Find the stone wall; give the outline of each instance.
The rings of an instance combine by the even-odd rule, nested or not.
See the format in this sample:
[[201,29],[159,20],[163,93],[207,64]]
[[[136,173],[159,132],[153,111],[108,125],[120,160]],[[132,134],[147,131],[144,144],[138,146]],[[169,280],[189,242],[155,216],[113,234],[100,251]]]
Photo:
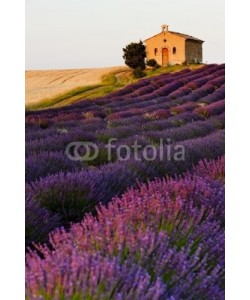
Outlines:
[[186,63],[202,63],[203,58],[202,55],[202,43],[191,40],[186,40],[185,45],[185,49]]

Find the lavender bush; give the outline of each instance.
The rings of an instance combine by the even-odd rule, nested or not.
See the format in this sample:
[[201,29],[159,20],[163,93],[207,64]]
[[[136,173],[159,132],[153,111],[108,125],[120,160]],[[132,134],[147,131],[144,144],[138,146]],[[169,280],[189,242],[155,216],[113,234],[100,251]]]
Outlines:
[[[186,70],[143,79],[111,94],[97,99],[84,99],[65,107],[26,112],[26,251],[26,299],[166,299],[170,300],[189,299],[224,299],[224,159],[225,95],[225,65],[207,65],[195,70]],[[94,142],[99,150],[99,156],[92,161],[72,161],[65,155],[65,150],[70,142]],[[135,141],[144,146],[153,145],[158,153],[162,151],[166,159],[145,160],[142,149],[138,151],[139,162],[133,157],[119,162],[116,151],[119,146],[127,146],[132,154]],[[185,148],[185,160],[175,160],[173,150],[177,143]],[[105,145],[112,138],[116,138],[110,160]],[[153,149],[147,149],[146,154],[150,156]],[[165,142],[160,150],[160,138]],[[126,154],[123,148],[122,155]]]
[[[34,250],[27,255],[26,283],[28,299],[35,299],[41,296],[51,300],[57,297],[65,297],[70,300],[73,296],[83,297],[89,295],[96,299],[108,294],[111,299],[120,299],[137,297],[143,299],[196,299],[202,295],[202,299],[224,299],[224,188],[220,181],[215,181],[207,177],[202,178],[196,175],[196,169],[194,174],[188,174],[184,177],[176,180],[171,179],[159,180],[141,185],[139,189],[133,189],[109,203],[108,207],[99,206],[97,217],[87,216],[81,223],[73,225],[68,233],[64,229],[56,230],[50,237],[50,247],[36,245],[39,256]],[[206,162],[206,168],[214,168],[215,164],[223,164],[223,159],[216,162]]]

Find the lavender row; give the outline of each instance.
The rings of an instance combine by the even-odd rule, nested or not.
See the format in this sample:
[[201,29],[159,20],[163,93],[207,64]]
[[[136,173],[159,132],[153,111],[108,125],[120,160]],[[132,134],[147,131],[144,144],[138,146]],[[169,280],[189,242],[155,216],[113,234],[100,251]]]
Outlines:
[[[71,106],[65,107],[58,109],[54,109],[46,110],[38,112],[27,112],[27,116],[30,120],[32,119],[46,118],[50,119],[55,118],[59,120],[63,120],[71,118],[81,118],[81,112],[84,112],[92,110],[98,110],[103,114],[102,108],[104,104],[109,102],[113,103],[120,102],[115,100],[115,95],[110,94],[110,98],[112,99],[92,101],[85,100],[81,102]],[[206,79],[201,77],[208,73],[208,79],[212,76],[216,77],[216,76],[221,73],[217,73],[223,71],[224,65],[218,66],[207,66],[197,70],[193,71],[185,72],[181,72],[175,73],[175,75],[171,75],[172,79],[170,85],[176,85],[178,81],[178,77],[180,79],[186,80],[186,82],[191,81],[188,79],[197,79],[196,89],[201,83],[206,81]],[[148,78],[146,81],[146,86],[150,85],[150,81]],[[167,88],[166,83],[165,82],[161,88]],[[156,83],[158,79],[152,79],[152,82]],[[136,90],[138,89],[136,84],[132,86]],[[180,76],[175,76],[179,73],[183,74]],[[158,76],[160,81],[163,76]],[[209,68],[210,71],[215,70],[212,72],[208,72]],[[224,80],[222,75],[222,81]],[[123,91],[126,89],[124,87]],[[166,96],[166,93],[163,94]],[[220,70],[222,71],[215,71]]]
[[[120,99],[120,101],[114,97],[109,100],[110,104],[105,104],[105,100],[90,101],[86,100],[82,103],[69,106],[64,108],[47,110],[36,112],[27,112],[27,118],[26,116],[27,123],[47,127],[51,125],[51,122],[63,122],[72,120],[72,119],[80,121],[91,118],[99,118],[103,119],[113,112],[117,109],[121,110],[121,107],[125,108],[127,104],[127,109],[132,106],[136,107],[136,101],[145,102],[146,105],[147,100],[143,100],[143,94],[134,99]],[[147,87],[146,96],[148,100],[153,101],[162,96],[166,97],[168,93],[172,91],[172,98],[189,97],[187,101],[197,101],[198,99],[214,92],[214,86],[218,89],[224,81],[224,76],[216,78],[216,74],[220,74],[216,72],[213,74],[207,75],[207,77],[199,78],[194,81],[189,82],[186,74],[182,75],[183,79],[175,80],[161,87],[162,92],[157,93],[158,89],[149,86]],[[188,74],[195,74],[190,77],[196,76],[201,76],[202,72],[197,74],[197,70],[188,72]],[[153,94],[151,97],[148,89],[153,89]],[[186,82],[187,87],[179,88]],[[191,88],[196,89],[191,93],[189,92]],[[203,85],[204,84],[206,85],[200,89],[199,86]],[[208,80],[214,78],[214,79],[209,81]]]
[[192,71],[188,70],[190,69],[185,69],[179,72],[164,74],[160,75],[155,78],[149,79],[143,79],[141,80],[137,83],[133,85],[128,86],[121,90],[110,94],[108,97],[109,98],[117,97],[122,96],[127,96],[132,92],[137,89],[148,85],[152,83],[154,87],[159,87],[171,82],[171,81],[181,79],[190,75],[193,77],[190,79],[197,79],[203,75],[201,74],[205,74],[207,75],[218,71],[224,66],[218,65],[209,65],[202,68]]
[[222,130],[202,138],[199,138],[182,142],[183,147],[185,147],[185,160],[175,161],[173,156],[175,152],[168,147],[170,146],[165,146],[163,151],[167,155],[169,152],[171,156],[167,159],[163,160],[157,157],[154,161],[136,161],[132,158],[127,161],[110,163],[96,169],[91,168],[77,172],[61,172],[46,177],[26,185],[26,193],[37,202],[39,206],[48,209],[51,213],[60,215],[63,221],[63,224],[67,226],[71,221],[78,221],[84,213],[93,212],[97,203],[108,203],[115,195],[120,195],[129,187],[135,185],[137,180],[144,181],[158,177],[163,177],[167,174],[171,176],[182,173],[191,168],[193,164],[197,164],[200,159],[205,158],[216,158],[224,154],[224,131]]
[[[205,121],[199,121],[199,118],[195,119],[196,115],[188,114],[183,114],[177,117],[173,117],[165,121],[150,122],[142,127],[136,126],[126,126],[97,131],[95,136],[82,131],[77,136],[75,133],[65,138],[64,134],[58,137],[53,136],[31,143],[26,143],[28,148],[26,161],[26,181],[30,182],[42,177],[62,171],[72,171],[83,168],[83,164],[68,159],[64,152],[67,143],[77,140],[88,141],[96,141],[99,151],[99,155],[95,160],[90,162],[91,165],[99,166],[105,163],[109,163],[108,156],[108,151],[105,144],[111,139],[117,138],[116,148],[121,145],[133,146],[136,140],[140,146],[145,147],[152,141],[159,143],[161,138],[166,143],[170,138],[172,142],[181,141],[195,137],[205,136],[218,129],[224,129],[224,114],[217,117],[213,117]],[[116,155],[112,156],[112,161],[116,160]],[[142,132],[141,136],[137,133]],[[153,129],[155,131],[149,131]]]
[[[72,171],[83,168],[83,165],[79,162],[72,161],[68,159],[64,152],[67,143],[77,140],[88,141],[96,141],[96,145],[98,145],[99,153],[98,157],[89,164],[97,166],[109,162],[108,157],[108,151],[105,144],[111,139],[116,138],[118,143],[115,148],[121,145],[133,146],[136,140],[140,146],[145,147],[150,142],[154,141],[159,144],[160,140],[167,142],[170,138],[171,142],[182,141],[186,139],[203,136],[209,134],[217,129],[224,129],[224,116],[214,117],[204,121],[199,121],[199,117],[195,122],[195,115],[189,114],[184,114],[177,117],[173,117],[165,121],[157,122],[150,122],[145,126],[142,127],[133,125],[96,131],[95,135],[87,134],[83,130],[79,134],[67,135],[67,139],[64,134],[58,137],[53,136],[31,143],[27,143],[28,151],[26,161],[26,181],[30,182],[42,177],[62,171]],[[112,160],[116,160],[116,156],[112,156]],[[144,133],[140,138],[139,134],[140,132]]]
[[[111,299],[199,299],[202,294],[202,299],[224,299],[224,187],[220,181],[214,181],[212,177],[201,178],[195,173],[176,180],[170,179],[158,180],[141,185],[139,189],[132,189],[119,198],[114,199],[108,206],[99,206],[97,217],[86,216],[81,223],[73,225],[69,231],[58,229],[50,235],[50,245],[36,246],[38,252],[32,251],[26,256],[26,299],[71,299],[75,297],[97,299],[104,297]],[[206,170],[224,169],[223,160],[216,162],[206,162]]]
[[204,121],[199,121],[188,123],[187,124],[180,127],[168,129],[157,131],[146,132],[145,135],[149,140],[154,142],[156,143],[160,141],[161,138],[164,142],[170,141],[173,142],[183,141],[194,138],[205,136],[210,134],[218,129],[224,129],[224,121],[219,118],[214,117]]
[[[157,99],[163,96],[166,97],[166,95],[170,99],[174,99],[182,97],[187,97],[188,94],[191,99],[193,96],[193,101],[212,93],[221,86],[221,79],[215,79],[213,75],[209,75],[209,77],[200,79],[189,83],[187,80],[184,82],[178,81],[174,81],[174,82],[164,86],[160,90],[156,89],[156,90],[151,87],[145,87],[145,93],[141,93],[141,95],[139,90],[135,98],[129,99],[123,99],[119,102],[115,101],[105,107],[111,108],[113,113],[114,112],[122,108],[126,107],[128,108],[136,105],[139,99],[141,103],[143,101],[146,103]],[[151,93],[149,93],[149,89],[151,89]],[[186,81],[188,84],[184,85]],[[214,80],[208,81],[213,78]]]

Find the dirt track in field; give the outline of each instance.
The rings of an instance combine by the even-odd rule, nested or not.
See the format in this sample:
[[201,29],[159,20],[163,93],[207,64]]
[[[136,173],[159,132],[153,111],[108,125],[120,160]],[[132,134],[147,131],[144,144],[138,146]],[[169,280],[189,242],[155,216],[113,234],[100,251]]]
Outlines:
[[128,67],[110,67],[108,68],[84,69],[60,70],[48,70],[30,71],[26,71],[26,105],[35,104],[40,102],[44,99],[52,98],[56,96],[67,92],[75,88],[98,84],[102,83],[102,77],[111,73],[117,73],[117,75],[121,72],[128,70]]

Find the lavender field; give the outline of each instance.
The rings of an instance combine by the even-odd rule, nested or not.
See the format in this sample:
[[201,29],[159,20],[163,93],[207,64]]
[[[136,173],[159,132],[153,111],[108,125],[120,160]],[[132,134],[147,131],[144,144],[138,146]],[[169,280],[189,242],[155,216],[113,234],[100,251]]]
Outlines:
[[[26,112],[26,299],[116,299],[161,299],[178,300],[183,299],[216,300],[224,299],[224,170],[225,84],[225,65],[207,65],[192,71],[188,69],[144,79],[103,97],[92,100],[85,99],[66,107]],[[76,142],[83,145],[91,143],[98,149],[98,155],[91,160],[81,159],[87,156],[85,147],[78,148],[78,158],[70,144]],[[180,148],[185,152],[180,155]]]

